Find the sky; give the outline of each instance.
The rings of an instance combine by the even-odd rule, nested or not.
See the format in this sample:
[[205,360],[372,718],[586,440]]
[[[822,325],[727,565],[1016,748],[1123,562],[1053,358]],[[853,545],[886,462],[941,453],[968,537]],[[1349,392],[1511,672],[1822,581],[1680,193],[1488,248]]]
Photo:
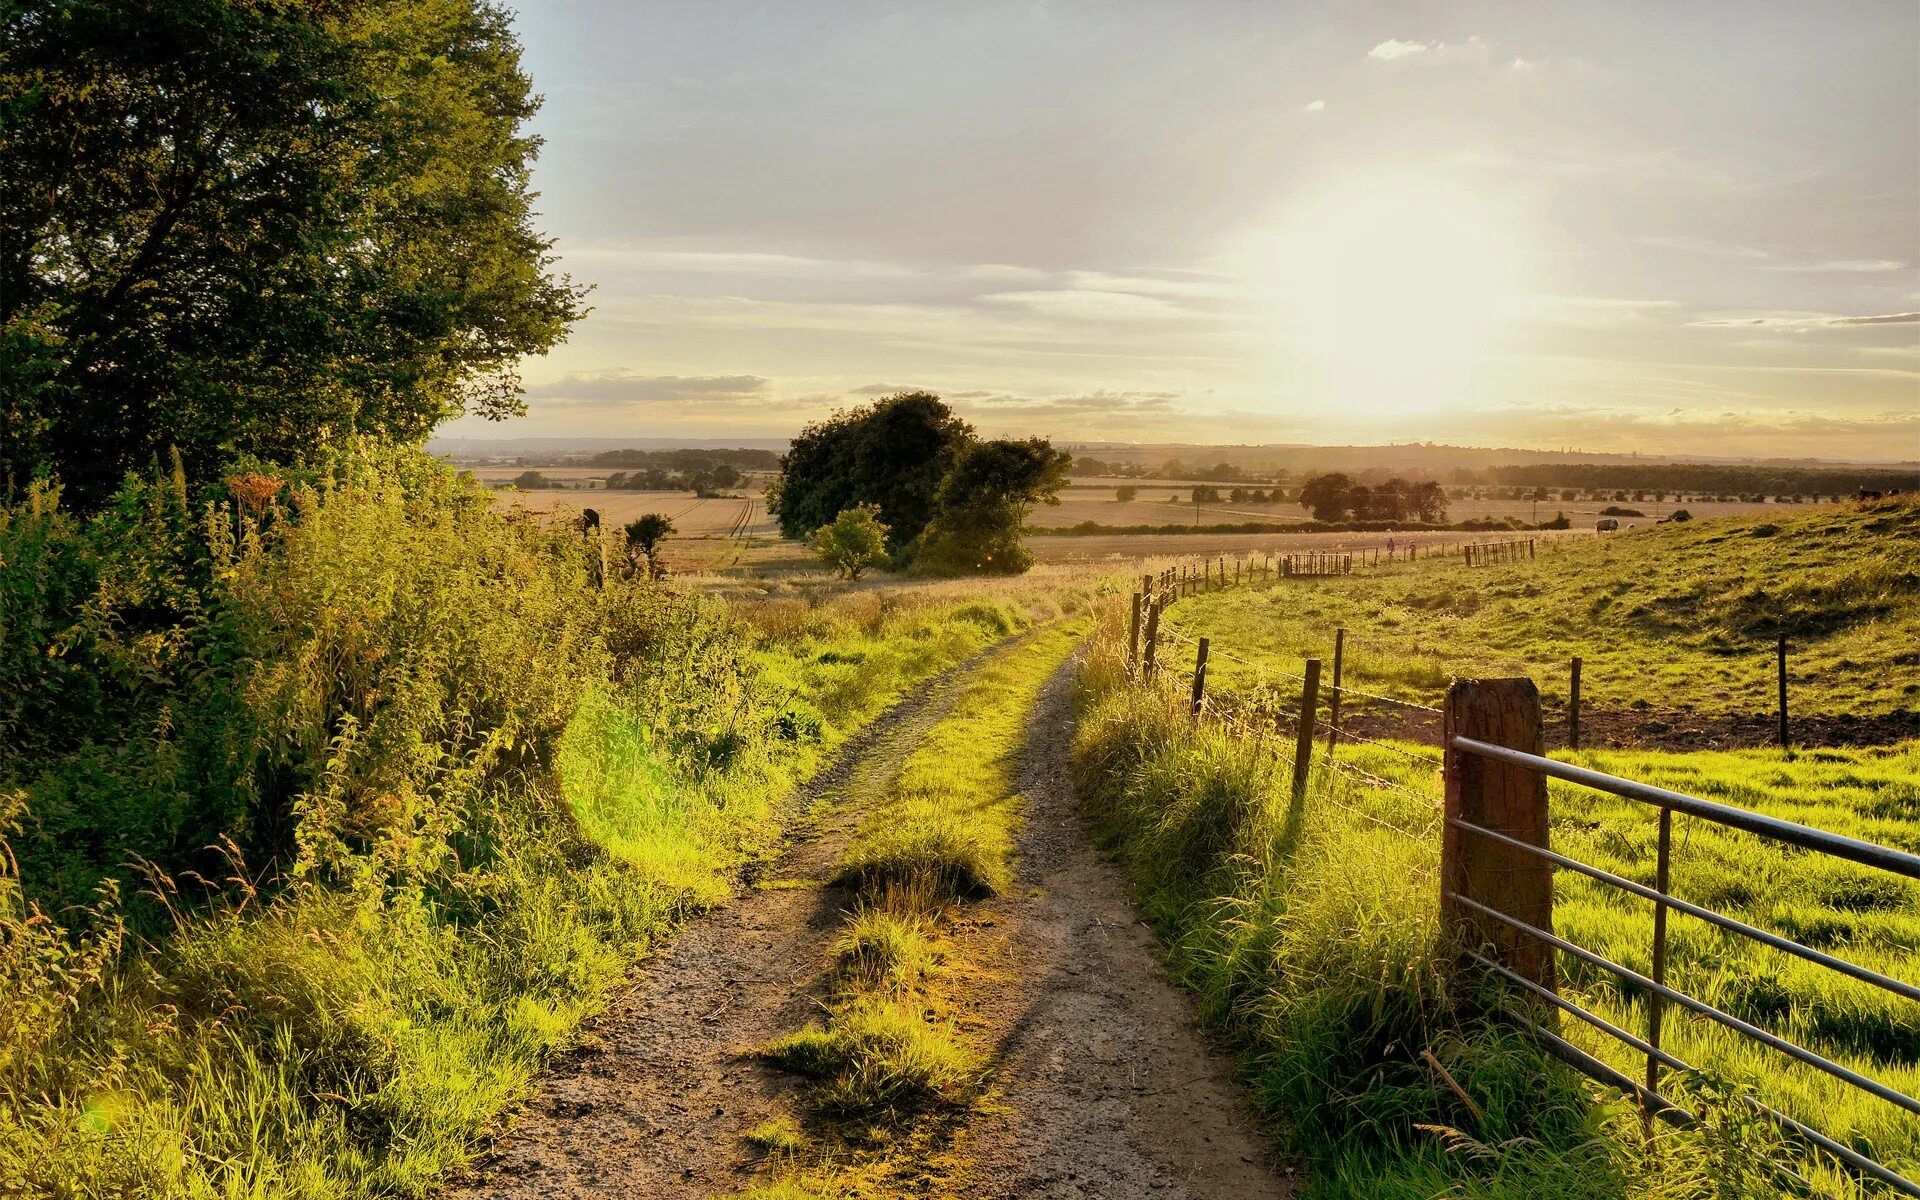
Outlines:
[[1920,458],[1920,4],[1896,2],[1302,4],[1241,2],[631,3],[614,0],[528,0],[515,23],[542,107],[538,208],[563,272],[595,286],[592,311],[561,348],[521,364],[529,415],[499,425],[465,417],[440,430],[458,436],[779,437],[829,412],[899,389],[936,390],[985,434],[1043,434],[1059,440],[1356,443],[1412,441],[1593,450],[1870,459]]

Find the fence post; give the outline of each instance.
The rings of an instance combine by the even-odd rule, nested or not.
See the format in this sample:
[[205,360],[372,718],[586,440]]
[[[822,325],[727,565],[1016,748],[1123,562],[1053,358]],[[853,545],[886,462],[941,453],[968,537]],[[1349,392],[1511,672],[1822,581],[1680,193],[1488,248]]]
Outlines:
[[1492,760],[1453,748],[1456,735],[1536,755],[1544,755],[1539,692],[1531,679],[1456,680],[1448,690],[1444,718],[1445,824],[1441,860],[1441,914],[1443,929],[1464,952],[1491,945],[1495,957],[1521,977],[1552,990],[1556,984],[1553,948],[1459,901],[1464,898],[1544,931],[1552,931],[1552,866],[1543,859],[1462,830],[1457,822],[1469,822],[1543,848],[1549,844],[1546,777],[1535,770]]
[[1240,587],[1242,580],[1242,571],[1244,564],[1244,559],[1240,558],[1236,558],[1235,564],[1234,581],[1234,587]]
[[1309,779],[1318,688],[1321,671],[1321,659],[1310,658],[1306,660],[1293,766],[1292,797],[1296,804],[1305,797]]
[[1335,635],[1332,672],[1332,686],[1329,696],[1329,716],[1326,752],[1331,757],[1339,736],[1345,629],[1337,628]]
[[1783,631],[1778,635],[1777,650],[1777,671],[1779,742],[1782,749],[1790,749],[1789,726],[1787,698],[1787,673],[1788,641],[1787,634]]
[[1198,720],[1204,701],[1206,674],[1210,645],[1210,639],[1202,635],[1197,641],[1196,656],[1191,689],[1190,716]]
[[1570,689],[1568,719],[1568,731],[1569,749],[1576,750],[1580,749],[1580,725],[1581,687],[1583,660],[1580,656],[1573,656],[1570,665]]
[[1138,669],[1139,655],[1139,640],[1141,629],[1141,617],[1143,594],[1137,590],[1131,596],[1131,614],[1127,668],[1129,678],[1135,677]]
[[1142,664],[1141,679],[1151,681],[1156,667],[1158,632],[1161,611],[1164,603],[1164,592],[1161,592],[1147,607]]

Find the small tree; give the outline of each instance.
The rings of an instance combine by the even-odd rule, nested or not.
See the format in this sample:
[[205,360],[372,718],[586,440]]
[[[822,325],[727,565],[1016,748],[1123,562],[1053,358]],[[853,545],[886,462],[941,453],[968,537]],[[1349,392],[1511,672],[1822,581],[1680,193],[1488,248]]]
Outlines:
[[865,569],[886,560],[888,527],[879,520],[880,508],[873,504],[861,504],[841,511],[832,522],[816,528],[808,537],[808,544],[818,558],[837,570],[845,578],[856,581]]
[[1131,503],[1137,498],[1138,490],[1134,485],[1118,486],[1115,490],[1115,498],[1118,503]]
[[660,542],[675,531],[672,521],[662,513],[648,513],[624,525],[629,562],[637,568],[644,558],[649,577],[657,577],[659,573],[657,555]]
[[538,471],[530,470],[523,472],[514,478],[513,485],[520,490],[545,490],[555,487],[553,481]]

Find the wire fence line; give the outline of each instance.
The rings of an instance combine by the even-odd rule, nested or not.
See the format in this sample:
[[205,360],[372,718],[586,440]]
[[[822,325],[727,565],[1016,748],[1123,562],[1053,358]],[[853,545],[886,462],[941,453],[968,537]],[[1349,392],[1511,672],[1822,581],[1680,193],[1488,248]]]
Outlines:
[[[1444,708],[1347,687],[1339,682],[1342,638],[1336,638],[1334,683],[1321,684],[1321,660],[1308,658],[1300,675],[1213,648],[1212,640],[1159,623],[1160,609],[1187,591],[1154,596],[1153,634],[1194,650],[1194,670],[1160,669],[1191,684],[1190,712],[1195,723],[1212,720],[1263,745],[1272,736],[1275,757],[1291,767],[1294,803],[1305,800],[1313,767],[1322,767],[1316,798],[1367,823],[1422,843],[1439,836],[1442,921],[1466,959],[1521,988],[1509,1018],[1578,1070],[1635,1098],[1647,1118],[1695,1124],[1697,1117],[1663,1093],[1663,1072],[1692,1070],[1661,1045],[1667,1007],[1703,1018],[1750,1042],[1914,1115],[1920,1115],[1920,1100],[1668,984],[1667,915],[1674,910],[1725,931],[1903,996],[1920,994],[1915,985],[1671,895],[1672,813],[1681,813],[1818,853],[1920,880],[1920,856],[1550,759],[1540,753],[1540,695],[1530,680],[1455,680]],[[1651,889],[1549,849],[1548,790],[1548,778],[1650,805],[1659,819],[1655,881]],[[1654,905],[1653,968],[1644,974],[1552,933],[1553,871],[1566,868]],[[1235,661],[1263,678],[1299,684],[1292,753],[1285,753],[1287,713],[1249,719],[1243,710],[1206,692],[1208,658]],[[1621,1029],[1558,991],[1556,962],[1563,957],[1613,974],[1645,1003],[1648,1027],[1644,1038]],[[1807,1156],[1822,1157],[1908,1197],[1920,1198],[1920,1184],[1868,1154],[1754,1098],[1753,1107]],[[1361,697],[1442,718],[1437,757],[1346,729],[1336,706],[1341,697]],[[1536,1001],[1569,1013],[1645,1061],[1644,1078],[1635,1080],[1538,1023]],[[1443,800],[1338,757],[1333,749],[1341,737],[1442,773]],[[1416,830],[1350,802],[1335,784],[1336,779],[1412,801],[1436,817],[1429,828]],[[1136,684],[1153,684],[1153,648],[1142,649],[1137,618],[1129,647],[1129,676]],[[1320,718],[1321,691],[1327,692],[1328,717]],[[1801,1178],[1784,1164],[1775,1163],[1783,1177]]]

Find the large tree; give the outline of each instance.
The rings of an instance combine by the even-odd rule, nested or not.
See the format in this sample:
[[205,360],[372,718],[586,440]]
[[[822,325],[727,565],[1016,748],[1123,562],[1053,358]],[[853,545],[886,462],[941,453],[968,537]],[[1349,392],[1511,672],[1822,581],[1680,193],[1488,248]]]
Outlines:
[[875,505],[889,532],[889,546],[897,550],[920,534],[934,514],[936,493],[960,450],[972,441],[972,430],[934,394],[924,392],[902,392],[808,425],[792,443],[767,501],[786,537],[799,538],[832,521],[843,511],[865,503]]
[[1059,504],[1058,493],[1066,484],[1072,457],[1043,438],[976,442],[967,446],[942,481],[936,497],[936,515],[924,533],[915,566],[944,573],[1020,573],[1032,565],[1032,556],[1021,543],[1026,519],[1036,503]]
[[96,499],[176,445],[191,472],[206,473],[235,452],[294,458],[354,434],[416,439],[461,410],[499,418],[522,410],[513,364],[555,344],[582,313],[583,291],[553,272],[548,242],[534,230],[529,171],[538,143],[522,129],[536,108],[505,10],[483,0],[15,0],[0,7],[0,474],[17,478],[50,467],[83,500]]

